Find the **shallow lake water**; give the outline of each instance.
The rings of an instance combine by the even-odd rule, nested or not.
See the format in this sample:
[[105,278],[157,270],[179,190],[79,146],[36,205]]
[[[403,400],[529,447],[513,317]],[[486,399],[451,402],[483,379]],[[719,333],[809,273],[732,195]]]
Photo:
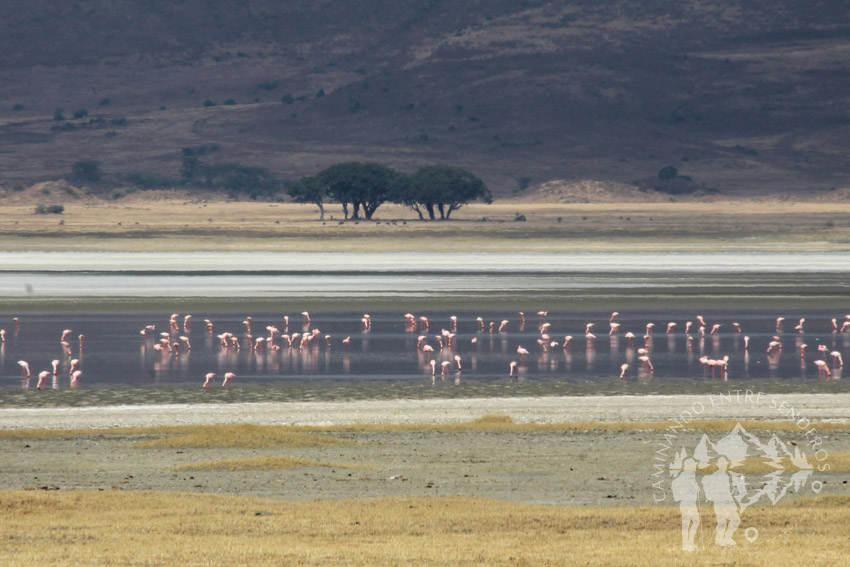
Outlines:
[[[169,314],[29,315],[20,318],[17,331],[10,314],[0,314],[0,326],[6,329],[6,342],[0,346],[0,399],[6,405],[36,405],[60,403],[140,403],[153,401],[256,400],[505,395],[523,394],[686,393],[738,386],[770,391],[798,392],[845,391],[841,367],[834,366],[834,353],[850,357],[850,332],[835,332],[831,318],[842,324],[844,315],[827,312],[787,312],[782,331],[777,333],[775,315],[718,311],[699,313],[673,312],[621,312],[619,334],[608,336],[610,313],[527,313],[525,326],[516,312],[458,312],[456,329],[448,312],[417,312],[415,329],[408,325],[402,312],[370,313],[371,329],[363,330],[362,313],[313,313],[307,326],[300,313],[291,313],[287,329],[282,313],[252,313],[251,336],[269,338],[268,325],[289,336],[317,333],[307,347],[291,346],[279,335],[259,351],[251,349],[244,318],[230,314],[194,313],[188,332],[180,315],[177,333],[169,330]],[[59,359],[59,373],[48,375],[44,391],[37,391],[38,374]],[[82,375],[72,389],[69,372],[72,359],[78,359]],[[699,359],[720,360],[729,357],[725,373]],[[236,342],[225,348],[217,335],[231,332]],[[18,360],[28,361],[32,377],[23,379]],[[236,375],[231,388],[222,388],[223,376],[230,371]],[[165,337],[178,351],[154,348]],[[540,343],[542,323],[549,337],[545,351]],[[455,335],[451,348],[445,345],[443,329]],[[818,359],[826,359],[829,376],[813,363]],[[207,390],[202,389],[206,373],[216,373]],[[702,315],[707,325],[702,337],[696,315]],[[585,337],[586,323],[593,323],[594,339]],[[766,352],[777,335],[782,349]],[[417,347],[420,338],[433,349],[431,353]],[[677,322],[673,334],[666,334],[667,322]],[[143,336],[139,331],[152,324],[156,331]],[[64,346],[59,341],[65,329],[71,330]],[[422,330],[422,316],[429,318],[429,331]],[[204,319],[212,321],[213,334],[206,331]],[[804,318],[804,333],[793,329]],[[683,332],[688,321],[694,324],[688,336]],[[802,344],[808,345],[805,359],[800,354]],[[565,334],[574,337],[564,349]],[[654,325],[652,334],[646,335],[648,322]],[[709,334],[715,324],[721,324],[715,335]],[[483,317],[483,332],[475,318]],[[743,332],[738,333],[732,323],[738,323]],[[81,349],[78,336],[85,335]]]
[[[501,395],[696,393],[716,388],[720,382],[788,392],[843,391],[842,370],[831,353],[850,356],[850,332],[835,332],[850,311],[850,259],[840,254],[594,254],[448,253],[444,254],[242,253],[109,253],[0,251],[0,298],[8,311],[0,311],[0,328],[6,329],[6,342],[0,346],[0,403],[9,406],[116,403]],[[274,348],[252,351],[242,320],[251,315],[253,338],[268,336],[267,325],[289,334],[319,331],[309,348],[290,348],[277,336]],[[167,336],[167,344],[179,343],[179,353],[153,347],[169,328],[168,315],[204,297],[203,312],[194,312],[190,331],[182,328]],[[44,391],[36,391],[39,371],[50,370],[54,358],[61,366]],[[405,326],[405,310],[430,319],[430,330]],[[259,298],[260,310],[240,312],[236,298]],[[70,360],[78,359],[82,376],[74,389],[69,386]],[[545,352],[537,310],[541,307],[549,311]],[[621,310],[619,335],[609,336],[609,315]],[[232,332],[240,347],[221,348],[217,335]],[[457,335],[451,348],[438,345],[442,328]],[[294,304],[314,312],[306,328]],[[18,360],[28,361],[33,376],[23,381]],[[417,349],[418,336],[424,335],[434,354]],[[237,375],[231,388],[220,387],[226,372]],[[700,359],[722,360],[729,356],[725,371]],[[371,328],[364,332],[360,318],[371,311]],[[209,389],[201,389],[206,373],[217,374]],[[595,340],[585,338],[586,323],[594,323]],[[777,334],[782,351],[766,352]],[[156,324],[156,334],[142,337],[140,330]],[[700,335],[697,314],[705,317],[705,336]],[[59,340],[64,329],[71,330],[64,350]],[[816,359],[824,359],[830,375],[813,364]],[[778,315],[786,318],[782,332],[775,330]],[[793,328],[802,317],[806,320],[802,334]],[[204,318],[213,321],[213,334],[204,329]],[[528,310],[523,327],[516,309]],[[669,321],[677,324],[672,335],[665,332]],[[112,301],[110,309],[97,309],[107,298]],[[284,309],[289,310],[289,329],[284,326]],[[688,337],[684,332],[687,321],[694,323]],[[476,317],[484,319],[484,331],[478,329]],[[452,328],[450,315],[457,315],[457,329]],[[647,323],[655,324],[647,340]],[[20,330],[11,321],[20,315]],[[81,350],[76,337],[86,336]],[[566,334],[575,338],[564,348]]]

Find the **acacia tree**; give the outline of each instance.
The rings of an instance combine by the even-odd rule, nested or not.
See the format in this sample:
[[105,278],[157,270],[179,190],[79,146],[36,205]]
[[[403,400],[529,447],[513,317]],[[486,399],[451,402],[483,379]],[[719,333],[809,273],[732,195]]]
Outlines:
[[348,204],[352,205],[351,219],[359,219],[361,207],[365,219],[371,219],[378,207],[390,198],[392,189],[400,174],[391,168],[375,163],[347,162],[330,166],[317,175],[322,184],[327,188],[327,194],[342,204],[346,220],[348,217]]
[[311,203],[318,206],[320,214],[319,221],[324,221],[324,202],[328,197],[327,186],[320,180],[318,176],[309,176],[301,179],[288,186],[286,190],[287,194],[297,203]]
[[431,220],[435,220],[438,211],[441,220],[448,220],[452,212],[459,209],[465,204],[479,199],[488,204],[492,202],[492,195],[482,180],[470,172],[461,168],[443,165],[432,165],[423,167],[413,174],[398,192],[399,196],[398,201],[408,206],[418,214],[420,219],[424,220],[423,208],[427,212]]

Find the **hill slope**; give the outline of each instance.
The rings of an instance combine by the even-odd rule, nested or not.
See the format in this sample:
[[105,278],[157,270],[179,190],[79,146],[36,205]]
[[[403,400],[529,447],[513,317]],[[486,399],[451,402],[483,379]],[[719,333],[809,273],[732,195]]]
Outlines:
[[[112,179],[135,171],[179,178],[181,148],[216,143],[219,149],[206,159],[266,166],[286,179],[300,177],[342,159],[375,160],[409,171],[424,163],[447,162],[464,166],[481,175],[497,194],[510,194],[523,186],[559,179],[587,178],[622,183],[654,176],[663,166],[674,165],[699,186],[734,194],[771,191],[814,192],[846,186],[850,165],[850,103],[845,90],[850,81],[850,7],[837,2],[749,1],[676,3],[616,0],[594,2],[484,1],[471,2],[364,0],[356,3],[334,0],[320,2],[99,0],[64,3],[7,1],[0,29],[0,179],[32,181],[62,177],[78,159],[97,159]],[[58,108],[68,120],[53,120]]]

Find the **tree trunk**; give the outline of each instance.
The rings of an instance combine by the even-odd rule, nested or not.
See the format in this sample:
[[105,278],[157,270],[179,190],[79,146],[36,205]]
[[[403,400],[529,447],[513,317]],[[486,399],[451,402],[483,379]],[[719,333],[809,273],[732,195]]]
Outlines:
[[429,214],[430,220],[435,220],[435,215],[434,208],[433,204],[428,204],[427,203],[426,208]]
[[358,202],[353,202],[353,212],[351,218],[353,220],[359,220],[359,215],[360,203]]
[[439,210],[441,220],[445,220],[446,218],[444,205],[441,203],[437,205]]
[[324,203],[320,201],[316,203],[319,209],[320,213],[320,221],[324,221],[325,212],[323,204]]
[[446,213],[446,220],[448,220],[449,219],[452,212],[461,208],[461,205],[450,205]]
[[419,220],[425,220],[424,216],[421,209],[418,204],[414,204],[409,207],[418,214],[419,218]]
[[344,213],[344,219],[347,220],[348,220],[348,203],[346,202],[342,202],[342,206]]

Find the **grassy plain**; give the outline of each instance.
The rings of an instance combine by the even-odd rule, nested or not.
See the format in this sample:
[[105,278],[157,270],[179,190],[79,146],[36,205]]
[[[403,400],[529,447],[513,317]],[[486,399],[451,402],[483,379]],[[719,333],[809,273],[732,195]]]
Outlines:
[[[758,200],[598,203],[563,203],[528,200],[501,200],[491,205],[473,204],[456,211],[449,222],[419,221],[414,213],[400,206],[386,205],[378,210],[375,221],[343,221],[337,206],[329,207],[324,223],[319,221],[315,206],[282,203],[228,202],[174,195],[157,200],[128,197],[119,201],[66,202],[63,215],[35,215],[33,204],[7,204],[0,208],[0,246],[8,250],[70,250],[143,252],[158,251],[376,251],[445,252],[462,251],[575,252],[682,251],[841,252],[850,250],[850,202]],[[513,221],[517,214],[525,215],[526,222]]]
[[735,549],[712,546],[714,518],[706,514],[697,537],[699,552],[682,552],[678,532],[681,517],[676,507],[558,507],[509,503],[473,498],[389,498],[324,502],[284,502],[224,496],[134,492],[57,493],[5,492],[0,494],[4,521],[0,527],[0,562],[7,567],[105,565],[268,566],[501,565],[695,565],[798,566],[843,564],[850,549],[850,500],[837,498],[818,506],[816,519],[807,513],[806,503],[760,509],[747,516],[759,529],[757,543],[748,545],[739,531]]

